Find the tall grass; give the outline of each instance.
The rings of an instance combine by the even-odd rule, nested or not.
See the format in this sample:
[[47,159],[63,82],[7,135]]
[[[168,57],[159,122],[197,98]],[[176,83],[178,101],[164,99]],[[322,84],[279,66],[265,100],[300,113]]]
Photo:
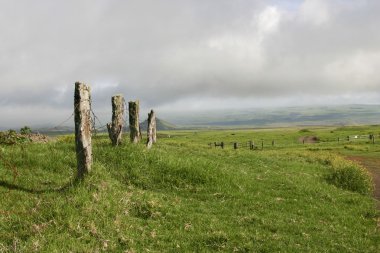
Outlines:
[[360,165],[353,162],[345,159],[341,156],[337,154],[332,153],[328,153],[321,151],[314,152],[310,152],[297,153],[311,163],[316,162],[320,163],[324,165],[328,168],[325,177],[328,182],[338,187],[365,195],[372,195],[374,188],[373,182],[371,177],[368,171]]

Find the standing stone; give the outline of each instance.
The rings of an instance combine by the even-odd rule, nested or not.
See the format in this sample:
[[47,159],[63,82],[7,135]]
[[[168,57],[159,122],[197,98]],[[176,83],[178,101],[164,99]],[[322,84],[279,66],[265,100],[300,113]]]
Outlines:
[[148,113],[148,120],[147,137],[147,147],[148,149],[151,148],[152,144],[155,143],[156,143],[156,119],[155,114],[153,110],[152,109],[150,113]]
[[76,82],[75,85],[74,103],[75,137],[75,141],[77,161],[77,178],[83,178],[85,174],[91,170],[92,160],[91,132],[91,101],[90,88],[87,84]]
[[125,105],[124,99],[122,95],[114,95],[111,100],[112,104],[112,122],[107,124],[107,128],[108,130],[109,136],[112,142],[112,145],[117,146],[121,143],[123,126],[124,112],[124,103]]
[[139,102],[138,100],[136,101],[130,101],[129,104],[129,118],[130,138],[131,142],[136,143],[138,143],[141,139],[141,135],[139,121]]

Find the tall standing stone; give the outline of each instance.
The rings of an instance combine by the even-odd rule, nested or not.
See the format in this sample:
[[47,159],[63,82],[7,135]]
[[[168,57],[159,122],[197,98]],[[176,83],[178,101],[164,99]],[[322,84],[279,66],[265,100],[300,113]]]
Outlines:
[[141,139],[141,135],[139,121],[139,102],[138,100],[136,101],[130,101],[129,104],[129,122],[130,134],[130,138],[131,142],[136,143],[138,143]]
[[124,112],[124,107],[125,101],[122,95],[116,95],[111,98],[112,105],[112,122],[107,124],[108,133],[113,145],[117,146],[121,143],[123,126]]
[[152,109],[150,113],[148,113],[148,117],[147,138],[147,148],[149,149],[154,144],[152,143],[156,143],[156,120],[155,113]]
[[83,178],[85,174],[91,170],[92,160],[91,128],[91,100],[90,87],[86,84],[78,82],[75,83],[74,104],[74,109],[75,131],[75,141],[77,161],[77,178]]

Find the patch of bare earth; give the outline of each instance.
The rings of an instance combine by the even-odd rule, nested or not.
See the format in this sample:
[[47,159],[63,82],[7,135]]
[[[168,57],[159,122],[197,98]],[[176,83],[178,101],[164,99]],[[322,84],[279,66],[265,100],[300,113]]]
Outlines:
[[359,156],[347,156],[348,160],[356,162],[366,168],[370,173],[372,177],[375,189],[374,190],[374,198],[378,200],[377,203],[378,209],[380,209],[380,158],[376,158]]
[[319,138],[315,136],[305,136],[301,137],[297,140],[301,143],[315,143],[319,142]]

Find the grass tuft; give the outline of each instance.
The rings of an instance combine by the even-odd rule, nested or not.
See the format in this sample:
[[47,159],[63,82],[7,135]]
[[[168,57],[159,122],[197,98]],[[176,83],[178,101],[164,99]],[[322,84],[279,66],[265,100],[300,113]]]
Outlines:
[[330,174],[326,176],[327,181],[333,184],[338,187],[365,195],[372,195],[373,191],[373,183],[371,177],[367,171],[363,168],[358,165],[346,160],[340,158],[336,158],[330,161],[331,165],[331,170]]

